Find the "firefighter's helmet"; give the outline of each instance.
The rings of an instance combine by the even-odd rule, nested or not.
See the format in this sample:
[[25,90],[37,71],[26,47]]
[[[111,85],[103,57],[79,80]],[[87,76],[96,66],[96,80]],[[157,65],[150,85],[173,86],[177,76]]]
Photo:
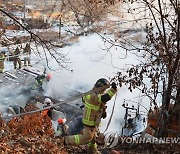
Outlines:
[[5,54],[7,51],[6,47],[5,49],[4,47],[1,52],[1,53]]
[[47,80],[53,79],[52,78],[52,73],[51,75],[50,73],[46,75]]
[[52,102],[50,98],[46,98],[44,102],[44,103],[49,104]]
[[59,118],[58,120],[58,124],[63,124],[65,122],[63,118]]
[[94,86],[96,88],[108,85],[109,86],[110,86],[110,82],[106,79],[104,78],[102,78],[98,80],[97,81]]

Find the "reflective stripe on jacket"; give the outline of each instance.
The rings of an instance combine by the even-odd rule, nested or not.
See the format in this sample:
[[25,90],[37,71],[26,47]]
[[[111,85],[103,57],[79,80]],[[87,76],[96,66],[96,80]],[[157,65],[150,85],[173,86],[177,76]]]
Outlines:
[[91,126],[93,127],[97,125],[99,125],[101,119],[103,106],[104,106],[106,102],[110,100],[116,92],[117,91],[112,88],[110,88],[110,90],[109,88],[105,94],[98,94],[94,93],[83,97],[83,99],[85,107],[83,115],[83,119],[82,120],[83,124],[87,126]]
[[38,86],[42,86],[45,81],[45,75],[43,74],[44,75],[39,75],[35,78],[36,82],[37,87]]
[[37,81],[36,79],[35,86],[37,87],[42,86],[45,81],[46,80],[42,79]]
[[0,55],[0,61],[4,61],[5,60],[5,56],[4,55]]

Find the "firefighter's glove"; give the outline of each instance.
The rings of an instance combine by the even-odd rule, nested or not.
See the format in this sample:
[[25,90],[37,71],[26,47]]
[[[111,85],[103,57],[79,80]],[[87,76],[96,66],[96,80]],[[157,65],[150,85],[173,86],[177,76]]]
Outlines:
[[105,135],[103,133],[99,133],[96,139],[96,142],[100,145],[104,145],[105,143]]
[[82,105],[81,104],[80,109],[83,109],[84,107],[84,105]]
[[111,87],[115,90],[117,90],[117,86],[115,82],[112,82]]

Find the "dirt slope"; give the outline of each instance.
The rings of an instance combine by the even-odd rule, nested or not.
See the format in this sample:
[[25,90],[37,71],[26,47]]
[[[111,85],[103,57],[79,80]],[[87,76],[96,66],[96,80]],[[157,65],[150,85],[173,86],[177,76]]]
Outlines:
[[[49,117],[44,117],[40,112],[35,114],[29,115],[12,119],[10,122],[6,123],[0,118],[0,149],[1,153],[7,154],[11,153],[14,154],[18,153],[19,154],[57,154],[62,154],[73,153],[75,154],[86,153],[86,146],[81,146],[77,147],[73,146],[64,146],[62,138],[54,138],[54,131],[52,127],[51,121]],[[118,154],[122,153],[127,154],[156,154],[154,153],[161,154],[161,153],[168,154],[176,154],[180,153],[180,146],[177,144],[120,144],[115,147],[111,149],[104,148],[104,146],[99,146],[99,150],[104,154]],[[26,107],[27,112],[36,109],[31,105]]]

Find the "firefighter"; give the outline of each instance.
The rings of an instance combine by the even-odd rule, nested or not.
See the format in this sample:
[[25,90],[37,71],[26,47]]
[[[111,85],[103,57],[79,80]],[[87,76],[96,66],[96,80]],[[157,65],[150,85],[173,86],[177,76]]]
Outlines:
[[4,65],[5,57],[5,53],[6,52],[2,51],[0,53],[0,73],[3,73],[4,71]]
[[[101,120],[101,118],[106,118],[105,108],[106,104],[106,102],[110,100],[116,92],[117,90],[116,84],[114,82],[111,84],[111,88],[105,89],[99,92],[97,92],[87,95],[82,98],[84,103],[84,109],[82,121],[84,126],[83,133],[83,134],[74,135],[65,137],[64,140],[64,144],[67,145],[77,145],[88,144],[88,146],[87,153],[91,154],[96,153],[94,154],[98,154],[100,153],[97,148],[96,139],[96,132],[97,134],[99,124]],[[95,83],[94,88],[98,88],[104,86],[109,86],[110,88],[110,84],[109,81],[103,78],[101,78]]]
[[82,117],[80,114],[79,116],[75,117],[77,116],[73,117],[73,118],[70,122],[69,120],[67,125],[66,120],[67,119],[59,118],[58,120],[57,131],[55,135],[56,136],[61,136],[74,135],[78,133],[82,133],[83,128]]
[[38,89],[40,91],[44,91],[45,87],[44,89],[43,84],[50,81],[51,78],[52,80],[52,75],[50,74],[41,74],[43,75],[39,75],[34,79],[36,80],[35,83],[35,87],[31,89]]
[[[51,108],[49,109],[47,109],[43,111],[43,116],[49,116],[52,120],[52,110],[54,109]],[[53,104],[53,103],[50,98],[46,98],[44,101],[45,106],[42,108],[48,107]]]
[[68,125],[65,124],[66,120],[67,119],[59,118],[58,121],[57,130],[55,136],[62,136],[62,137],[67,135],[68,133]]
[[24,66],[31,66],[30,61],[31,48],[29,43],[27,43],[25,47],[23,52],[24,56]]
[[13,52],[13,57],[14,69],[18,68],[17,67],[17,62],[19,65],[19,69],[21,69],[21,63],[20,54],[20,50],[18,46],[17,47],[14,53]]

